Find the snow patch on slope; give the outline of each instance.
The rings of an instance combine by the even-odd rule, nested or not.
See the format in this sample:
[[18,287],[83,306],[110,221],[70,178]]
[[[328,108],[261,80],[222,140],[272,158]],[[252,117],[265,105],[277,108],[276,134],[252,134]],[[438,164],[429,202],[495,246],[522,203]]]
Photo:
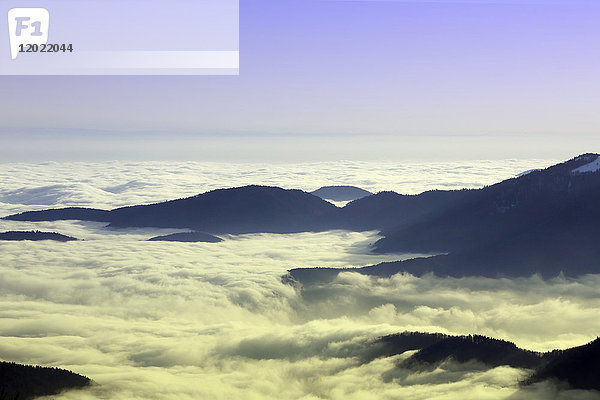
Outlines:
[[571,172],[574,173],[578,173],[597,172],[600,168],[600,156],[598,156],[594,161],[572,170]]

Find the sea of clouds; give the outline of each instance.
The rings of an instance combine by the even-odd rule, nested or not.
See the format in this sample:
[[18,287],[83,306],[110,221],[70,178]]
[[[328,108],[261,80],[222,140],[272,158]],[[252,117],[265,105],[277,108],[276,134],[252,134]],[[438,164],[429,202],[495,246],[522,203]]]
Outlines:
[[[585,344],[600,333],[600,275],[543,280],[538,277],[512,279],[416,277],[402,273],[385,280],[344,272],[335,281],[303,291],[280,280],[289,268],[312,266],[335,267],[362,266],[409,256],[369,254],[369,244],[378,239],[377,232],[338,231],[279,235],[263,234],[225,236],[222,243],[147,242],[148,238],[175,230],[153,229],[109,230],[103,224],[68,221],[36,223],[0,221],[0,231],[37,229],[56,231],[85,240],[73,242],[0,242],[0,360],[66,368],[88,376],[97,383],[89,390],[64,393],[59,399],[347,399],[591,399],[599,397],[590,392],[559,389],[547,382],[526,390],[517,385],[529,372],[507,367],[488,369],[475,363],[463,365],[447,362],[432,371],[405,371],[395,366],[406,354],[364,363],[359,355],[377,336],[411,330],[457,334],[475,333],[510,340],[522,347],[542,351]],[[306,164],[243,164],[143,162],[0,164],[0,214],[60,206],[88,206],[104,208],[146,203],[192,195],[212,189],[250,184],[264,184],[313,190],[323,185],[352,184],[372,191],[389,190],[410,194],[436,188],[480,187],[511,177],[520,172],[553,164],[546,159],[416,164],[335,162]]]

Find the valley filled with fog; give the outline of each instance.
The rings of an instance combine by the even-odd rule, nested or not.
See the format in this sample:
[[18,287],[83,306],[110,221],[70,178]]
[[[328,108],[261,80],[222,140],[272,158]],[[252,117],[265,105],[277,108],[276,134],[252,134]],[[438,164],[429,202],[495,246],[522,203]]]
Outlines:
[[[406,354],[364,362],[357,355],[379,336],[406,331],[477,334],[508,340],[526,349],[544,351],[581,345],[595,339],[600,331],[600,275],[544,280],[536,276],[515,279],[415,277],[404,273],[381,279],[349,272],[340,274],[334,281],[304,290],[281,281],[287,270],[298,267],[357,267],[416,256],[404,254],[371,254],[368,247],[379,238],[378,232],[333,231],[313,233],[224,235],[219,243],[149,242],[149,238],[179,231],[166,229],[107,229],[103,223],[69,221],[47,222],[0,221],[0,231],[21,230],[55,231],[81,240],[70,242],[0,242],[0,360],[64,368],[89,376],[98,384],[89,389],[64,393],[59,399],[458,399],[598,398],[591,392],[558,389],[545,381],[527,389],[517,386],[529,371],[508,367],[486,368],[477,363],[457,364],[449,361],[432,370],[410,371],[395,367]],[[488,161],[411,163],[373,162],[330,162],[303,164],[228,164],[195,162],[12,163],[0,164],[0,216],[25,211],[67,206],[111,208],[180,198],[219,188],[258,184],[311,191],[326,185],[354,185],[373,192],[388,190],[411,194],[433,189],[481,188],[531,169],[549,167],[555,160],[504,160]]]

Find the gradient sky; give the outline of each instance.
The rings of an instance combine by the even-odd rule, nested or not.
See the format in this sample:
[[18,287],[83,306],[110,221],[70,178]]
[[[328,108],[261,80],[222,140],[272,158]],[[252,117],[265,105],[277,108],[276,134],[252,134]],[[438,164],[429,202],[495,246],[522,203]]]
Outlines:
[[[500,156],[511,157],[526,156],[542,158],[573,156],[572,152],[600,151],[600,112],[600,2],[588,0],[430,1],[314,1],[310,0],[240,1],[241,76],[155,77],[0,77],[0,125],[5,159],[28,158],[28,153],[42,159],[60,158],[61,150],[76,142],[86,157],[111,158],[139,158],[135,144],[149,158],[188,158],[201,153],[201,158],[227,158],[225,152],[235,153],[235,157],[260,158],[275,152],[295,147],[307,158],[316,147],[340,145],[340,151],[331,150],[321,158],[360,158],[366,143],[372,143],[372,155],[393,158],[392,144],[405,156],[434,148],[441,156],[450,144],[453,157]],[[121,153],[94,153],[85,143],[106,141],[116,145],[122,139]],[[420,143],[402,153],[402,144]],[[30,138],[46,144],[36,149]],[[161,146],[167,133],[171,147]],[[76,152],[68,150],[63,157],[72,157]],[[154,142],[153,151],[143,147]],[[181,145],[172,145],[175,136]],[[502,152],[491,151],[502,146]]]

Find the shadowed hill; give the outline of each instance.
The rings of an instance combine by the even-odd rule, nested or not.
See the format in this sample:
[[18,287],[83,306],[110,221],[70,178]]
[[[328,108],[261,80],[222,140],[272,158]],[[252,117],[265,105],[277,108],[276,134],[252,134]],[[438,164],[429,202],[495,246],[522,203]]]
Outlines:
[[193,229],[213,233],[285,232],[316,231],[331,229],[347,229],[360,231],[378,229],[405,224],[433,211],[443,209],[462,199],[469,191],[431,191],[416,195],[402,195],[392,192],[383,192],[353,201],[341,209],[318,197],[302,191],[260,186],[247,186],[236,188],[215,190],[192,197],[153,204],[120,208],[109,211],[83,208],[70,208],[25,212],[4,217],[9,220],[32,221],[83,220],[109,223],[113,227],[157,227]]
[[158,227],[194,229],[212,233],[291,232],[337,229],[364,230],[382,229],[407,223],[436,210],[444,209],[459,201],[471,191],[431,191],[416,195],[402,195],[392,192],[383,192],[353,201],[341,209],[318,197],[299,190],[286,190],[274,187],[248,186],[237,188],[215,190],[188,198],[147,205],[118,208],[110,211],[84,208],[68,208],[26,212],[5,217],[10,220],[30,221],[83,220],[109,223],[113,227]]
[[[536,171],[478,190],[454,192],[463,196],[444,206],[436,206],[418,216],[413,212],[409,213],[412,222],[405,218],[403,223],[395,228],[384,229],[382,234],[386,236],[375,244],[377,252],[434,253],[450,253],[445,255],[382,264],[351,270],[368,275],[389,276],[399,272],[407,272],[417,275],[432,272],[441,276],[507,276],[511,277],[538,274],[550,278],[561,274],[572,276],[600,272],[600,228],[600,170],[590,168],[600,157],[595,154],[587,154],[544,170]],[[325,269],[310,271],[298,269],[290,271],[292,278],[302,282],[316,283],[321,279],[330,280],[337,275],[336,271]],[[398,202],[405,200],[396,196]]]
[[[433,272],[440,275],[527,276],[536,273],[546,276],[555,276],[562,272],[569,277],[600,271],[600,209],[600,172],[597,154],[586,154],[546,169],[534,171],[479,190],[431,191],[412,196],[383,192],[353,201],[341,209],[311,194],[298,190],[286,190],[274,187],[254,186],[216,190],[192,197],[155,204],[120,208],[110,211],[74,208],[21,213],[6,219],[32,221],[66,219],[81,219],[107,222],[113,227],[144,227],[183,228],[212,233],[250,233],[257,232],[286,233],[334,229],[365,230],[380,229],[385,237],[375,244],[376,252],[431,253],[447,253],[449,255],[378,265],[356,271],[381,276],[404,271],[418,274]],[[333,275],[325,269],[316,273]]]
[[0,233],[0,241],[26,241],[24,240],[33,241],[50,240],[63,242],[72,241],[76,241],[77,239],[72,237],[53,232],[31,231],[10,231],[6,232]]
[[29,366],[5,362],[0,362],[0,400],[27,400],[42,396],[55,395],[69,389],[82,388],[89,386],[91,383],[90,379],[84,376],[62,369],[34,366]]
[[351,186],[324,186],[310,193],[323,199],[337,201],[350,201],[362,198],[368,196],[372,195],[373,193],[357,187]]
[[518,248],[512,253],[508,248],[505,252],[495,249],[489,252],[484,248],[471,252],[415,258],[402,261],[386,262],[359,268],[298,268],[290,269],[282,279],[287,283],[298,282],[305,286],[324,284],[332,281],[342,272],[353,272],[365,275],[387,278],[395,274],[405,272],[419,277],[430,272],[441,277],[454,277],[477,276],[493,278],[510,277],[527,277],[537,274],[545,278],[551,278],[560,275],[575,277],[591,273],[598,273],[600,269],[599,258],[593,254],[588,257],[588,252],[594,252],[593,243],[582,244],[581,252],[577,253],[574,247],[558,246],[549,249],[541,246],[537,250],[529,246],[526,258],[523,249]]
[[474,191],[470,190],[448,191],[434,190],[415,195],[404,195],[393,192],[383,192],[353,201],[348,204],[340,210],[339,223],[340,227],[353,230],[383,230],[390,229],[400,226],[404,226],[436,211],[444,210],[462,201],[466,197]]
[[369,344],[366,349],[360,357],[363,362],[369,362],[377,358],[388,357],[398,355],[408,351],[421,350],[451,336],[445,334],[437,333],[409,332],[403,332],[401,333],[388,335],[381,337]]
[[40,211],[29,211],[4,217],[4,219],[18,221],[29,221],[33,222],[48,221],[71,220],[76,220],[102,222],[110,222],[110,211],[96,209],[76,207],[69,207],[67,208],[42,210]]
[[178,233],[175,233],[168,235],[159,236],[149,239],[149,241],[160,241],[183,242],[198,242],[215,243],[223,241],[221,238],[205,233],[201,232],[182,232]]
[[[400,268],[412,273],[433,272],[440,275],[526,276],[536,273],[546,276],[555,276],[561,273],[571,276],[600,272],[600,249],[596,244],[600,242],[600,206],[600,171],[591,171],[582,173],[577,171],[598,159],[598,155],[587,154],[543,170],[530,173],[477,191],[460,204],[395,230],[384,231],[385,238],[375,243],[379,252],[397,251],[418,252],[449,252],[449,256],[394,264]],[[378,274],[375,270],[390,267],[386,265],[369,269],[371,273]]]
[[480,246],[489,246],[494,242],[505,241],[520,242],[537,241],[545,243],[564,242],[575,234],[580,241],[586,237],[599,238],[600,234],[596,228],[600,218],[600,172],[579,173],[574,171],[599,157],[594,154],[587,154],[561,164],[537,171],[481,189],[472,191],[459,202],[445,209],[438,209],[413,223],[381,232],[386,237],[375,244],[378,251],[435,252],[467,251]]
[[546,356],[550,361],[545,365],[537,370],[533,376],[524,383],[529,384],[549,379],[553,379],[569,383],[571,386],[579,389],[600,391],[600,339],[597,339],[592,342],[585,345],[565,350],[558,350],[547,354]]
[[370,344],[362,357],[363,362],[369,362],[376,358],[394,356],[411,350],[416,352],[398,363],[397,368],[418,370],[434,368],[448,359],[461,364],[476,361],[490,368],[505,366],[534,370],[531,376],[522,383],[524,386],[545,380],[561,381],[569,384],[572,388],[586,390],[600,390],[600,339],[579,347],[542,353],[518,348],[514,343],[478,335],[456,336],[441,334],[414,332],[405,332],[379,338]]
[[284,233],[326,229],[327,225],[323,223],[323,219],[338,208],[317,197],[299,190],[286,190],[274,187],[247,186],[239,188],[217,190],[189,198],[144,206],[136,206],[117,209],[111,212],[111,227],[142,227],[146,226],[163,227],[185,227],[213,233],[236,233],[267,232]]
[[214,233],[240,233],[263,232],[284,233],[330,229],[338,208],[330,203],[308,193],[298,190],[286,190],[274,187],[256,186],[247,186],[236,188],[215,190],[192,197],[153,204],[119,208],[111,211],[75,208],[27,212],[6,217],[11,220],[32,221],[75,219],[107,222],[113,227],[140,227],[185,228]]
[[448,359],[461,363],[465,363],[471,361],[478,361],[490,367],[495,367],[504,365],[513,367],[530,369],[540,366],[543,362],[542,354],[518,348],[515,344],[507,341],[490,338],[478,335],[470,335],[468,336],[450,336],[442,338],[438,341],[422,349],[403,362],[403,365],[413,367],[423,364],[430,364],[434,365]]

